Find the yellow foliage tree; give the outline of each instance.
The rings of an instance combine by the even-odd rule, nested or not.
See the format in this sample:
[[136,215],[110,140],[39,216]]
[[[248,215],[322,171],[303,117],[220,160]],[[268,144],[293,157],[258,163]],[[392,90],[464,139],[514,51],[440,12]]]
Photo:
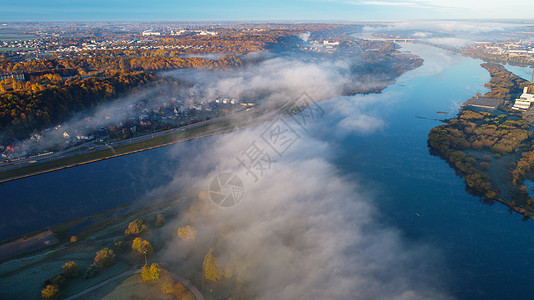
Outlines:
[[164,273],[165,274],[162,274],[160,282],[160,286],[162,293],[167,294],[173,294],[175,290],[174,288],[175,282],[169,275]]
[[47,299],[55,299],[57,298],[59,294],[59,290],[58,286],[54,285],[47,285],[41,292],[41,294],[42,298]]
[[132,249],[136,250],[139,254],[144,255],[145,259],[145,265],[147,262],[147,255],[149,255],[153,253],[153,248],[151,244],[149,242],[138,237],[139,238],[135,238],[132,244]]
[[185,241],[192,241],[195,239],[196,235],[196,230],[189,225],[188,225],[184,227],[179,227],[177,232],[177,236],[181,239]]
[[125,231],[125,234],[127,237],[138,236],[140,235],[147,230],[147,227],[143,219],[137,219],[129,223],[128,227]]
[[213,254],[213,249],[211,249],[207,255],[205,257],[203,264],[204,275],[207,280],[216,281],[220,280],[223,277],[224,273],[223,269],[218,263],[215,258]]
[[147,265],[143,266],[141,274],[144,281],[157,282],[160,278],[161,271],[161,267],[156,263],[153,264],[149,266]]
[[96,255],[94,259],[94,263],[100,268],[106,268],[112,266],[115,262],[115,255],[113,251],[108,248],[104,248],[96,253]]

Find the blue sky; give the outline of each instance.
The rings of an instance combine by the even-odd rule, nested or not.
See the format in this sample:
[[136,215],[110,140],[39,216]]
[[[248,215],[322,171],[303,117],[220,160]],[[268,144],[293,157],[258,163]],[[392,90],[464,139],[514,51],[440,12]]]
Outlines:
[[209,0],[186,1],[178,0],[16,0],[3,0],[0,6],[0,21],[40,21],[47,20],[70,21],[115,20],[138,21],[160,20],[177,21],[212,21],[313,20],[351,21],[368,20],[427,19],[481,19],[496,18],[500,19],[523,18],[534,18],[534,2],[530,0],[373,0],[252,0],[245,1]]

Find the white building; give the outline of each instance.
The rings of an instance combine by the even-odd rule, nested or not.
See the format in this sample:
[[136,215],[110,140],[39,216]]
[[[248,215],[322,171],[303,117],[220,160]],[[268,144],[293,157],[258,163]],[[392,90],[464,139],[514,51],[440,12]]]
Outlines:
[[534,102],[534,94],[529,94],[528,91],[528,87],[525,87],[523,93],[520,97],[521,98],[516,99],[512,109],[517,110],[528,110],[533,102]]
[[202,35],[215,35],[219,34],[217,32],[207,31],[202,30],[197,34]]
[[328,40],[324,40],[323,43],[324,46],[333,46],[331,47],[338,46],[339,44],[339,42],[329,42]]
[[155,32],[148,30],[146,31],[145,31],[141,34],[144,36],[159,36],[162,34],[159,32]]

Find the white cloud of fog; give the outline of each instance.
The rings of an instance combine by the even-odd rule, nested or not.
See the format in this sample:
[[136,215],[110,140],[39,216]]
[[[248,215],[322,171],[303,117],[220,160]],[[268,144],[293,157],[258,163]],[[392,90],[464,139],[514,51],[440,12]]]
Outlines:
[[104,127],[117,124],[128,119],[137,117],[132,111],[128,109],[128,106],[134,104],[138,101],[145,99],[151,99],[153,100],[148,107],[156,107],[162,104],[164,100],[154,97],[158,89],[147,89],[147,90],[133,94],[129,96],[107,103],[102,104],[89,111],[79,113],[72,117],[70,121],[59,124],[60,126],[56,128],[51,128],[41,133],[42,136],[38,144],[32,139],[27,139],[18,144],[20,151],[38,151],[61,144],[64,144],[66,140],[63,136],[64,131],[73,138],[77,135],[88,135],[96,128]]
[[[220,136],[200,145],[182,144],[175,147],[174,158],[181,158],[181,167],[177,170],[175,179],[169,188],[197,186],[200,190],[206,190],[212,178],[219,173],[231,170],[245,181],[245,198],[236,206],[224,209],[217,208],[210,203],[200,210],[193,210],[182,215],[177,223],[167,225],[168,234],[173,237],[178,226],[192,225],[197,231],[197,241],[190,251],[178,240],[170,241],[162,257],[164,261],[179,262],[186,255],[205,255],[212,248],[216,248],[216,258],[223,264],[246,266],[247,292],[259,299],[448,299],[438,274],[442,261],[438,250],[422,245],[408,245],[397,230],[380,225],[376,220],[378,213],[373,206],[373,192],[360,187],[356,181],[345,178],[325,159],[335,154],[329,144],[303,134],[301,140],[273,165],[272,169],[257,183],[239,169],[235,157],[253,141],[260,141],[260,134],[265,127],[256,128]],[[363,124],[368,117],[361,115],[354,118]]]
[[425,42],[435,45],[450,48],[459,48],[467,46],[472,43],[472,41],[465,39],[458,38],[454,38],[450,37],[451,38],[430,38],[425,40]]
[[525,26],[525,24],[506,22],[460,21],[404,21],[400,22],[393,22],[383,23],[379,25],[367,26],[363,27],[364,36],[377,32],[389,32],[396,34],[403,32],[413,37],[435,45],[456,48],[466,46],[476,41],[498,39],[507,39],[506,33],[512,30]]
[[374,133],[373,132],[384,127],[384,121],[378,118],[372,116],[364,115],[360,115],[356,117],[348,117],[342,120],[339,125],[343,128],[349,130],[359,132],[366,134]]
[[[29,139],[24,141],[19,145],[20,151],[40,151],[54,145],[64,144],[63,132],[67,132],[71,136],[88,134],[94,129],[118,124],[129,119],[138,117],[129,106],[141,100],[146,100],[148,110],[155,109],[164,104],[169,102],[171,97],[183,98],[187,105],[222,97],[245,98],[241,100],[258,100],[254,97],[260,97],[269,102],[285,102],[297,97],[305,91],[314,99],[320,100],[340,95],[344,86],[351,83],[347,75],[350,66],[343,61],[335,61],[319,63],[305,62],[296,58],[267,58],[266,60],[235,70],[214,71],[200,70],[185,70],[166,73],[172,76],[176,76],[195,83],[194,87],[184,91],[167,91],[159,93],[164,87],[150,89],[97,107],[90,112],[85,112],[74,117],[69,121],[62,124],[59,130],[51,130],[44,133],[41,141],[37,144]],[[250,55],[248,59],[259,59]]]
[[199,83],[202,88],[202,97],[209,98],[223,95],[227,97],[239,98],[252,92],[268,91],[265,100],[275,102],[286,101],[298,96],[305,91],[314,99],[324,99],[341,94],[342,88],[350,82],[346,75],[350,66],[343,61],[334,61],[318,63],[305,62],[296,58],[283,57],[285,58],[273,58],[236,70],[212,71],[184,71],[169,73],[182,78],[186,78]]
[[391,30],[412,30],[423,29],[427,31],[434,31],[448,33],[485,33],[498,31],[499,32],[505,31],[507,29],[518,26],[518,24],[512,24],[492,22],[478,22],[456,21],[411,21],[409,22],[402,22],[386,23],[387,28]]
[[431,31],[454,34],[463,33],[478,33],[501,32],[514,27],[523,26],[519,24],[496,22],[480,22],[474,21],[470,22],[466,21],[401,21],[397,22],[389,22],[380,24],[380,26],[365,26],[363,29],[364,32],[371,32],[387,30],[397,31],[400,30],[417,30],[426,32]]
[[415,32],[415,33],[411,35],[416,38],[427,38],[433,36],[433,34],[429,32]]
[[311,35],[310,32],[305,32],[307,33],[303,33],[299,35],[299,39],[300,37],[304,42],[308,42],[310,35]]

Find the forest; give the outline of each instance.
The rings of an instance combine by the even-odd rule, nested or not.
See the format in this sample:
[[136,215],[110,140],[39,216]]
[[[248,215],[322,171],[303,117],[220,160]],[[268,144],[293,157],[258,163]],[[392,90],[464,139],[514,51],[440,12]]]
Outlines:
[[49,127],[66,120],[75,112],[88,109],[104,102],[109,101],[133,91],[147,83],[155,81],[157,77],[153,74],[145,72],[116,72],[106,77],[95,77],[83,78],[79,76],[63,81],[62,77],[56,74],[47,74],[32,82],[28,81],[24,84],[12,79],[6,79],[0,83],[0,90],[9,88],[8,92],[0,93],[0,130],[3,134],[3,139],[9,140],[25,138],[38,129]]
[[485,94],[485,97],[505,99],[506,100],[510,100],[514,99],[522,92],[524,87],[528,86],[532,83],[519,77],[515,75],[509,71],[503,66],[499,64],[491,63],[485,63],[480,65],[487,70],[490,74],[491,78],[490,82],[486,83],[484,86],[492,90]]

